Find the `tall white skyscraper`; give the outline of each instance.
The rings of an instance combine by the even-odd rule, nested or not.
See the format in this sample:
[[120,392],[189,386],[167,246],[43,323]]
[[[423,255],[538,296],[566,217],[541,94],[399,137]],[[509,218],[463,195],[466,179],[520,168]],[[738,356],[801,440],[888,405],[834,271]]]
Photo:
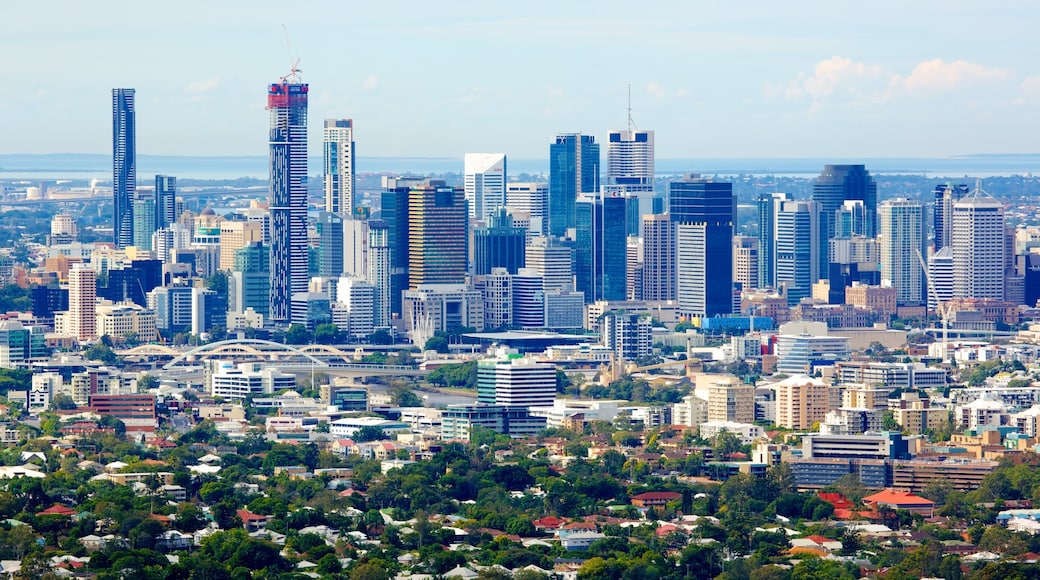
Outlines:
[[469,218],[478,220],[487,221],[497,208],[506,205],[506,171],[507,165],[505,153],[467,153],[464,158],[464,191],[468,206]]
[[1005,230],[1003,204],[978,188],[977,190],[953,204],[951,243],[953,251],[953,298],[986,298],[1004,300]]
[[529,231],[532,236],[545,236],[548,232],[548,184],[543,182],[515,182],[506,184],[506,206],[514,217],[519,212],[526,212],[529,217]]
[[693,316],[702,317],[707,315],[707,267],[706,263],[707,231],[705,224],[679,223],[675,225],[676,257],[676,292],[679,315],[684,316]]
[[375,289],[374,296],[373,322],[376,327],[381,327],[389,325],[391,316],[391,287],[390,280],[391,264],[390,233],[389,226],[383,220],[373,220],[368,223],[368,245],[367,278],[369,282]]
[[326,119],[324,123],[324,163],[325,211],[347,216],[352,215],[355,207],[355,176],[354,172],[355,155],[352,119]]
[[924,216],[924,208],[921,203],[904,199],[891,199],[882,203],[878,210],[880,257],[880,272],[883,285],[890,285],[896,289],[896,301],[898,306],[920,306],[925,304],[925,280],[918,254],[923,256],[925,251]]
[[654,130],[630,130],[617,130],[609,132],[607,147],[607,178],[604,185],[621,187],[624,193],[633,194],[639,198],[639,215],[653,213],[652,201],[655,169]]

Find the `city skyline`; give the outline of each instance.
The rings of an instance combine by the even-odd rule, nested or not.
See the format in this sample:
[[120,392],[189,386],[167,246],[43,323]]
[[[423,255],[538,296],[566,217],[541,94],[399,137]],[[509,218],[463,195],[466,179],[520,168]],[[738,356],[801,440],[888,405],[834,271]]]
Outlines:
[[[12,27],[0,46],[20,58],[6,66],[22,88],[0,97],[6,139],[0,153],[104,153],[109,149],[102,104],[112,86],[136,87],[140,114],[138,148],[143,155],[263,155],[264,104],[256,92],[299,58],[304,80],[313,86],[312,117],[355,118],[360,156],[461,156],[468,151],[501,151],[517,159],[546,157],[545,144],[560,132],[581,132],[603,140],[608,131],[626,128],[629,84],[636,127],[654,129],[659,158],[943,156],[1034,151],[1030,137],[1040,125],[1040,65],[1014,46],[1029,46],[1035,8],[1019,4],[931,3],[882,5],[852,18],[814,2],[797,12],[764,1],[740,10],[706,6],[650,6],[633,15],[624,3],[597,5],[593,16],[586,5],[508,4],[488,13],[414,3],[400,7],[311,5],[289,12],[233,2],[200,10],[167,5],[149,16],[103,4],[65,7],[57,16],[47,4],[16,5],[7,12]],[[385,38],[400,38],[391,50],[365,51],[346,66],[323,43],[338,26],[340,12],[351,20],[355,46],[385,46]],[[450,77],[464,62],[467,68],[505,70],[493,86],[482,77]],[[422,96],[411,87],[435,83],[448,88],[433,97]],[[309,127],[311,149],[317,151],[322,127]],[[119,36],[96,35],[93,31],[115,27]],[[688,139],[690,134],[711,134],[711,142]],[[42,32],[31,23],[48,22]],[[102,66],[117,59],[120,67]]]

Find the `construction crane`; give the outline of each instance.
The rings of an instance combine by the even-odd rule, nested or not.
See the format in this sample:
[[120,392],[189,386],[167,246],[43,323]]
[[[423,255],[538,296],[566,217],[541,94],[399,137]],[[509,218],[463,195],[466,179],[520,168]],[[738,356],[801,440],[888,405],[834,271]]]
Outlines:
[[290,40],[288,34],[287,27],[283,24],[282,26],[287,50],[290,60],[290,70],[289,74],[282,76],[280,80],[284,83],[290,82],[294,84],[300,83],[303,79],[300,73],[304,72],[299,68],[300,58],[293,58]]
[[915,252],[918,259],[923,270],[929,292],[936,304],[935,308],[942,324],[942,343],[943,360],[945,361],[948,351],[949,307],[939,299],[932,276],[920,250],[915,247]]

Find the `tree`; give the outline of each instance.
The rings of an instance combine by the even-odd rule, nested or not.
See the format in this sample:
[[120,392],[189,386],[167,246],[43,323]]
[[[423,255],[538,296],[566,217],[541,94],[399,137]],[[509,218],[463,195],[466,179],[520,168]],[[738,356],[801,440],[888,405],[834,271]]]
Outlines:
[[307,329],[305,325],[294,323],[289,328],[285,336],[286,343],[294,345],[299,345],[311,343],[312,335]]
[[316,344],[334,344],[338,342],[340,333],[339,329],[335,324],[329,323],[323,323],[317,325],[314,330],[313,339]]
[[424,346],[424,350],[429,351],[434,351],[445,354],[450,353],[449,343],[446,337],[442,336],[433,336],[427,340]]
[[890,410],[886,410],[883,414],[882,421],[882,428],[887,431],[902,431],[902,426],[896,421],[894,411]]
[[400,407],[423,407],[423,400],[411,390],[402,385],[394,388],[391,393],[391,401],[393,405]]
[[100,342],[92,345],[84,352],[84,357],[90,360],[96,360],[109,365],[116,365],[119,359],[111,347]]
[[713,451],[717,460],[724,460],[734,453],[740,450],[742,443],[738,436],[728,431],[723,430],[716,435],[713,439]]
[[359,443],[361,442],[378,441],[386,438],[384,431],[380,427],[369,425],[362,427],[355,431],[351,438],[354,441]]
[[137,382],[138,392],[146,392],[159,386],[159,381],[154,375],[146,374],[140,377]]
[[386,330],[381,329],[372,333],[368,338],[368,343],[375,345],[390,345],[394,343],[392,335]]

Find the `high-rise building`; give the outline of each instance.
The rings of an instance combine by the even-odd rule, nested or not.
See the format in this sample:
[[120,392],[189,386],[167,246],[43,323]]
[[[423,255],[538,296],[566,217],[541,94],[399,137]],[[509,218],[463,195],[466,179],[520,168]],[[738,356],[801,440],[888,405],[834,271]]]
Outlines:
[[647,301],[667,301],[676,299],[676,256],[675,227],[668,214],[642,214],[643,259],[642,268],[641,299]]
[[548,213],[548,229],[550,235],[561,237],[565,235],[568,229],[574,228],[576,223],[575,206],[580,193],[594,193],[599,191],[599,177],[600,149],[592,136],[576,133],[558,135],[550,147],[550,175]]
[[634,361],[642,357],[652,354],[652,320],[651,315],[611,311],[604,315],[601,324],[601,331],[604,345],[613,351],[618,363]]
[[533,182],[512,182],[506,184],[506,205],[512,214],[527,213],[530,222],[529,229],[532,236],[545,236],[548,231],[547,217],[548,213],[548,184]]
[[449,186],[438,180],[430,180],[423,185],[412,186],[408,193],[408,282],[411,289],[426,284],[456,284],[465,282],[468,262],[468,240],[466,206],[463,189]]
[[380,217],[387,226],[390,250],[390,296],[391,312],[402,315],[402,292],[409,288],[409,193],[413,185],[421,186],[426,182],[419,178],[382,177],[383,190],[380,195]]
[[346,324],[337,324],[341,330],[346,332],[353,338],[358,339],[366,337],[373,333],[375,325],[375,311],[376,291],[374,286],[365,279],[353,277],[341,277],[337,285],[337,302],[344,307],[346,314]]
[[511,407],[551,407],[554,403],[556,392],[556,370],[554,365],[540,362],[517,355],[509,355],[477,362],[477,400],[479,404],[495,405]]
[[803,298],[811,296],[812,285],[820,278],[819,262],[815,259],[818,254],[816,246],[819,241],[820,216],[815,202],[811,201],[780,201],[776,210],[775,227],[775,285],[785,287],[789,304],[795,305]]
[[759,288],[758,275],[758,265],[759,261],[758,250],[758,238],[749,236],[733,236],[733,261],[734,282],[740,284],[742,289],[749,290]]
[[112,89],[113,137],[113,241],[118,249],[133,245],[133,199],[136,188],[136,150],[135,127],[135,89]]
[[809,429],[816,422],[823,422],[829,409],[829,386],[823,382],[804,375],[795,375],[776,384],[776,424],[789,429],[802,430]]
[[390,280],[391,264],[391,250],[389,240],[389,228],[383,220],[370,220],[368,234],[369,258],[367,264],[368,268],[366,276],[369,282],[374,288],[373,324],[377,327],[383,327],[389,325],[391,317],[391,284]]
[[516,274],[519,268],[525,267],[525,251],[527,232],[523,229],[515,226],[512,216],[501,206],[488,217],[489,225],[474,229],[474,275],[487,275],[495,268],[504,268],[511,274]]
[[291,302],[294,294],[307,291],[308,278],[307,199],[307,131],[308,85],[283,81],[268,86],[267,107],[270,113],[270,184],[271,294],[270,321],[287,324],[291,318]]
[[318,275],[322,277],[337,278],[344,274],[344,219],[340,215],[327,211],[317,213],[315,224],[318,241],[318,250],[319,254],[318,267]]
[[233,271],[229,278],[229,309],[236,312],[244,312],[250,308],[267,318],[270,305],[270,279],[269,275],[270,251],[264,244],[258,241],[252,241],[235,252]]
[[530,269],[544,280],[544,290],[574,290],[574,250],[570,247],[553,243],[549,238],[541,237],[536,237],[525,247],[525,260],[526,268]]
[[593,302],[600,300],[624,300],[626,295],[626,253],[627,241],[626,230],[628,205],[625,197],[594,194],[580,198],[575,207],[575,232],[576,246],[575,259],[576,289],[584,293],[586,301]]
[[325,211],[343,216],[353,216],[355,205],[355,152],[352,119],[324,119],[324,171]]
[[707,418],[709,422],[720,421],[725,421],[741,423],[753,423],[755,419],[755,385],[742,383],[734,377],[724,377],[708,386],[708,405]]
[[858,200],[863,202],[864,227],[863,235],[869,238],[876,237],[877,184],[863,165],[833,165],[827,164],[813,185],[812,200],[816,202],[821,215],[819,230],[820,241],[817,246],[819,271],[827,271],[827,241],[837,234],[837,216],[845,201]]
[[880,252],[880,271],[882,284],[896,288],[896,301],[898,306],[921,306],[926,304],[926,290],[925,279],[920,260],[925,254],[924,208],[921,203],[904,199],[894,199],[884,201],[878,209]]
[[758,282],[761,287],[776,287],[776,272],[775,268],[776,262],[776,215],[779,203],[789,199],[788,194],[784,193],[761,194],[757,202],[759,227],[758,244]]
[[1003,204],[980,189],[962,198],[953,205],[951,244],[953,256],[953,298],[986,298],[1004,300],[1005,250],[1005,228]]
[[717,181],[692,174],[669,184],[669,213],[671,221],[676,224],[677,292],[680,313],[689,316],[713,316],[733,313],[733,247],[732,242],[736,205],[731,183]]
[[654,189],[654,132],[650,130],[629,130],[610,131],[608,135],[606,185],[621,187],[624,193],[634,196],[638,201],[639,208],[636,216],[653,213],[652,201]]
[[475,285],[482,293],[484,300],[484,325],[486,329],[507,329],[513,327],[513,277],[505,268],[493,268],[489,274],[477,277]]
[[88,264],[76,263],[69,272],[69,288],[68,333],[82,343],[97,340],[96,323],[96,305],[97,299],[96,273]]
[[629,235],[626,241],[626,300],[643,300],[643,291],[642,287],[643,275],[644,246],[642,237]]
[[156,212],[155,199],[153,195],[145,192],[139,192],[134,195],[132,206],[133,226],[133,246],[140,249],[150,251],[152,250],[152,237],[156,229]]
[[464,157],[464,188],[465,198],[468,205],[468,218],[486,222],[498,209],[506,204],[506,192],[507,164],[506,155],[501,153],[467,153]]
[[177,221],[177,207],[176,194],[177,188],[176,181],[176,177],[164,175],[155,175],[154,201],[155,215],[155,230],[166,228]]
[[934,251],[936,252],[950,245],[950,238],[952,226],[953,205],[970,192],[969,186],[965,184],[954,185],[950,184],[941,184],[936,186],[933,192],[934,199],[933,210]]
[[235,269],[236,254],[239,250],[253,243],[262,241],[262,230],[261,223],[241,220],[225,220],[220,223],[220,254],[219,269],[229,271]]

